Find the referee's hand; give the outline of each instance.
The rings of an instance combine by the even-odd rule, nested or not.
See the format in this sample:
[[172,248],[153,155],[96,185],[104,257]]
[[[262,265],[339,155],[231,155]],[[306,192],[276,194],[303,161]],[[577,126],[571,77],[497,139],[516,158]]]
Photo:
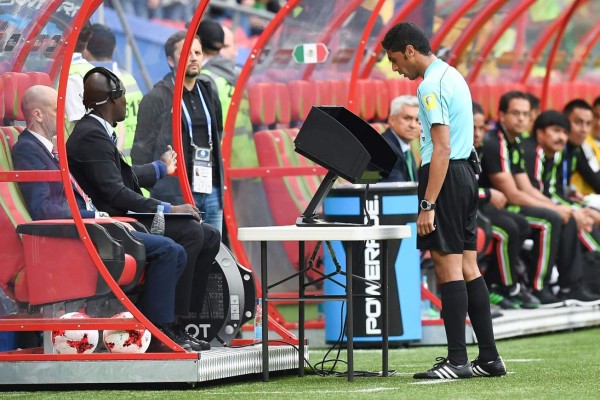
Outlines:
[[434,224],[435,210],[425,211],[421,210],[418,216],[417,223],[417,232],[419,236],[424,236],[428,235],[434,231],[435,231],[436,225]]

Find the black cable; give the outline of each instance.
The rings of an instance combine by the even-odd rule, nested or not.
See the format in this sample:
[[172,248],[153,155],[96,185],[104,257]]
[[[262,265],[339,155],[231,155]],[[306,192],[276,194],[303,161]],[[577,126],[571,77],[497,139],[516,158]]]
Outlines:
[[369,212],[368,213],[367,201],[369,190],[369,184],[366,184],[365,192],[364,197],[363,209],[366,217],[367,217],[367,220],[365,222],[366,225],[372,225],[373,223],[373,221],[371,219]]

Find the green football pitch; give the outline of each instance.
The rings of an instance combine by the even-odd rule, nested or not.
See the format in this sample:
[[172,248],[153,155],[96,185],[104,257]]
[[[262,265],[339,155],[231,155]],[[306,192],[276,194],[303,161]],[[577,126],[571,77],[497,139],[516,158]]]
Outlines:
[[[126,399],[233,399],[245,400],[282,399],[420,399],[494,399],[534,399],[538,400],[561,399],[600,399],[600,328],[561,333],[498,341],[498,347],[506,362],[508,370],[507,376],[499,378],[478,378],[456,381],[417,381],[412,379],[412,374],[431,367],[436,357],[446,354],[444,347],[415,347],[390,350],[390,368],[396,371],[393,377],[359,377],[353,382],[347,382],[345,377],[330,376],[326,377],[318,376],[307,369],[307,376],[303,378],[296,377],[292,372],[272,375],[270,382],[263,383],[257,375],[193,386],[185,385],[129,385],[125,387],[103,386],[93,388],[85,387],[36,388],[28,387],[26,391],[15,388],[3,388],[0,398],[101,400]],[[380,351],[376,350],[355,350],[355,370],[378,371],[381,367]],[[310,350],[310,364],[318,363],[326,353],[321,350]],[[475,357],[478,349],[474,346],[469,346],[470,357]],[[338,364],[340,372],[344,369],[343,364]],[[345,357],[345,351],[341,351],[340,356]]]

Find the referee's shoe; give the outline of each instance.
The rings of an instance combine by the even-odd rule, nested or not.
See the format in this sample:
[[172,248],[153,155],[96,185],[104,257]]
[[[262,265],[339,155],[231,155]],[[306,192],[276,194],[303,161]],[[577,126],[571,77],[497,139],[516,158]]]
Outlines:
[[471,364],[472,370],[474,376],[483,377],[493,377],[502,376],[506,374],[506,367],[503,360],[500,355],[496,360],[488,362],[481,361],[477,357]]
[[441,357],[436,358],[437,363],[435,363],[431,369],[425,372],[414,374],[413,379],[460,379],[473,377],[473,373],[470,362],[465,363],[467,364],[457,366],[451,363],[447,358]]

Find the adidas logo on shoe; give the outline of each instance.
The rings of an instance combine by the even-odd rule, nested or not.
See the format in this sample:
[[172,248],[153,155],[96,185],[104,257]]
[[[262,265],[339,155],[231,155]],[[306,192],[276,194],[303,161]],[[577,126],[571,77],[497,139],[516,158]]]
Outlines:
[[437,363],[429,370],[425,372],[414,374],[413,379],[458,379],[471,378],[473,374],[470,363],[467,362],[466,364],[457,366],[453,365],[447,358],[441,357],[436,358]]
[[472,371],[474,376],[483,377],[491,377],[502,376],[506,374],[506,367],[503,361],[502,357],[498,356],[496,360],[488,362],[483,362],[476,358],[471,364]]

